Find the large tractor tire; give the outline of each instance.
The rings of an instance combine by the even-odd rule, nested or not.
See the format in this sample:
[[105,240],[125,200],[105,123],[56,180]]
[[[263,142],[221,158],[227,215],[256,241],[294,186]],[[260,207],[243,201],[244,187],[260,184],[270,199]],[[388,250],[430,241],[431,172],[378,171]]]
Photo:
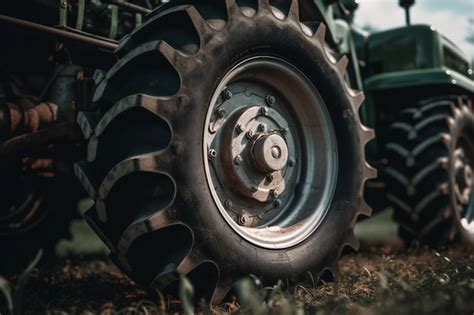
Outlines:
[[97,86],[94,99],[99,108],[98,112],[80,113],[78,120],[89,143],[87,161],[76,164],[76,173],[96,204],[84,217],[111,250],[111,257],[123,271],[138,282],[161,290],[171,287],[184,274],[195,284],[196,298],[219,303],[236,279],[252,273],[271,281],[280,278],[296,279],[306,271],[322,272],[329,269],[338,278],[338,259],[344,245],[359,247],[352,229],[359,214],[370,215],[371,211],[363,199],[363,182],[375,175],[375,170],[365,162],[364,147],[374,134],[360,123],[358,110],[363,101],[363,94],[349,89],[343,79],[348,60],[325,49],[325,26],[319,23],[304,24],[299,21],[298,0],[272,6],[268,1],[228,1],[191,1],[158,9],[144,24],[121,43],[117,53],[120,61],[106,74],[96,73]]
[[[399,235],[406,245],[416,244],[435,246],[446,244],[454,240],[457,234],[456,223],[457,219],[450,206],[449,179],[451,173],[448,168],[450,154],[446,139],[450,137],[451,129],[450,122],[458,111],[467,112],[461,98],[454,96],[443,96],[422,101],[415,105],[402,111],[398,120],[391,125],[389,136],[386,146],[387,166],[382,172],[387,186],[387,197],[394,209],[394,218],[399,224]],[[472,137],[468,142],[472,144]]]

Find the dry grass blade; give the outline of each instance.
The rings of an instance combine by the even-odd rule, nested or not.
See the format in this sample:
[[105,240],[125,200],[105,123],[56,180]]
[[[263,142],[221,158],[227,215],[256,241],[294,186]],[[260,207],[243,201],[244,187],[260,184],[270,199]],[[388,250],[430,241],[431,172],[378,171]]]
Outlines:
[[37,254],[35,258],[31,261],[27,267],[22,273],[19,278],[18,283],[14,291],[13,297],[13,301],[14,309],[13,314],[19,314],[17,315],[23,314],[21,307],[23,306],[22,299],[23,295],[25,286],[31,275],[31,273],[41,260],[43,253],[42,249],[40,249]]
[[194,288],[191,282],[186,277],[182,276],[181,276],[180,280],[179,293],[181,301],[184,314],[189,315],[193,315],[194,313],[194,303],[193,299],[194,295]]
[[7,303],[7,305],[9,313],[13,313],[13,302],[11,288],[10,283],[4,277],[0,276],[0,290],[2,293]]
[[[415,254],[404,251],[389,252],[384,248],[376,246],[363,248],[361,252],[344,256],[340,262],[342,274],[339,292],[334,292],[332,283],[323,283],[313,287],[310,279],[300,283],[290,283],[291,289],[285,281],[265,287],[259,278],[250,276],[237,284],[237,298],[230,303],[219,305],[210,310],[206,307],[197,305],[194,298],[198,293],[188,279],[181,279],[182,284],[178,292],[181,296],[181,301],[161,295],[158,291],[158,297],[147,292],[127,278],[108,261],[99,257],[58,262],[51,266],[43,265],[31,274],[31,267],[27,273],[29,279],[22,295],[22,312],[35,314],[48,312],[52,314],[115,314],[119,311],[123,314],[234,314],[303,314],[342,314],[373,315],[384,314],[471,314],[474,307],[474,252],[461,247],[441,249],[438,256],[431,250],[421,249]],[[7,303],[0,292],[0,300],[5,304],[0,306],[1,314],[9,314]]]

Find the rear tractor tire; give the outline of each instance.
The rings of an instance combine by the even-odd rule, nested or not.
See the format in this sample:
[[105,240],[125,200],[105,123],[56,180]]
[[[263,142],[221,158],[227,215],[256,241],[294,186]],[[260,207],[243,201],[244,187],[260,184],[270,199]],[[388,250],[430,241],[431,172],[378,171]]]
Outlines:
[[308,270],[320,274],[327,269],[339,278],[338,259],[344,245],[359,247],[352,229],[359,214],[370,215],[371,211],[363,198],[364,181],[375,176],[375,170],[365,162],[364,147],[374,133],[362,125],[358,116],[358,110],[363,101],[363,94],[349,89],[343,79],[348,60],[325,49],[325,26],[318,23],[305,25],[299,21],[298,0],[274,6],[267,1],[229,1],[200,1],[157,9],[143,25],[122,42],[117,52],[120,59],[107,74],[97,73],[94,100],[99,108],[98,112],[79,113],[78,121],[88,141],[88,159],[76,165],[76,173],[96,205],[86,213],[86,220],[110,248],[112,257],[119,267],[139,283],[162,290],[173,286],[182,274],[195,284],[196,298],[219,303],[236,280],[253,272],[270,281],[282,278],[296,279]]
[[[386,146],[387,166],[382,173],[387,185],[387,197],[394,209],[394,218],[399,224],[399,235],[406,245],[416,244],[436,246],[452,242],[460,231],[464,236],[468,225],[472,224],[473,214],[469,201],[472,182],[470,178],[472,161],[472,150],[474,135],[471,123],[473,119],[471,107],[466,104],[467,98],[452,96],[443,96],[422,101],[414,107],[408,108],[401,112],[399,120],[391,125],[390,137]],[[459,184],[456,179],[463,181],[461,190],[465,197],[460,205],[459,200]],[[460,166],[466,171],[467,176],[457,176],[461,173]],[[461,151],[463,157],[455,157]],[[461,222],[464,217],[464,229]]]

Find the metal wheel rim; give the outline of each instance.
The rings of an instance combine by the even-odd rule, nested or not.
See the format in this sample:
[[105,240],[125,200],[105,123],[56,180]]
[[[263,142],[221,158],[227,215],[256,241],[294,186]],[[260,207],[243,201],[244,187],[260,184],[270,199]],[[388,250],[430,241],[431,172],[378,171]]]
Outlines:
[[[461,136],[459,140],[456,144],[456,148],[454,151],[454,169],[455,173],[454,178],[455,182],[454,189],[457,207],[460,211],[460,222],[463,229],[470,234],[474,236],[474,197],[472,193],[473,186],[472,171],[474,168],[473,161],[474,163],[474,149],[471,144],[471,140],[467,137]],[[465,181],[469,182],[466,187],[466,183],[461,184],[460,176],[461,168],[465,172],[464,170],[468,169],[470,174],[469,179],[464,178],[463,182]]]
[[[228,71],[216,89],[208,109],[203,139],[203,149],[206,177],[213,199],[219,211],[231,228],[242,237],[254,245],[271,249],[289,248],[302,242],[314,232],[322,222],[330,207],[336,188],[338,164],[337,142],[331,117],[325,103],[313,83],[299,70],[285,61],[274,57],[258,56],[244,60]],[[246,191],[240,187],[245,185],[234,185],[236,176],[244,183],[245,172],[234,166],[236,157],[221,145],[237,134],[248,134],[248,130],[238,130],[239,121],[249,116],[256,121],[248,124],[250,130],[258,123],[259,128],[265,118],[279,122],[272,125],[271,121],[267,130],[261,133],[257,130],[253,130],[258,139],[265,138],[260,142],[274,141],[281,144],[281,138],[286,142],[280,146],[289,153],[283,169],[279,170],[284,186],[283,192],[277,189],[259,194],[267,188],[260,182],[250,188],[253,194],[242,198],[230,190]],[[253,153],[246,157],[250,162],[242,158],[242,164],[261,167]],[[255,152],[255,143],[252,137],[247,137],[250,144],[244,145],[242,152]],[[261,180],[258,174],[254,177],[249,176],[251,182]],[[266,181],[273,185],[272,176],[265,175]],[[267,139],[272,131],[276,135],[271,139]],[[266,162],[269,153],[262,153]],[[256,194],[261,200],[255,202]],[[271,153],[276,152],[272,146]],[[284,126],[278,129],[275,125]]]

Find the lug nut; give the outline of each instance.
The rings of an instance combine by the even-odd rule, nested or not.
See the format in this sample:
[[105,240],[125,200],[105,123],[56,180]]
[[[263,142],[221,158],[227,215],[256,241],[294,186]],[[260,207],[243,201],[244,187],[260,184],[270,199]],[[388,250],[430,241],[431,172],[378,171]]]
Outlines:
[[228,89],[226,89],[223,91],[223,95],[226,100],[227,100],[233,97],[233,93]]
[[240,214],[238,217],[237,222],[239,225],[246,226],[250,223],[250,219],[251,219],[249,215],[247,214]]
[[278,197],[279,193],[277,189],[274,189],[270,191],[270,192],[273,198],[274,196],[274,198]]
[[232,208],[233,204],[234,203],[230,200],[226,200],[224,204],[225,208],[230,209]]
[[288,162],[288,164],[291,168],[292,167],[294,166],[296,162],[294,158],[290,158]]
[[264,132],[267,130],[266,125],[262,123],[258,126],[259,131]]
[[276,100],[274,96],[270,95],[266,96],[266,103],[270,106],[274,105]]
[[221,109],[218,109],[217,113],[218,117],[222,118],[225,117],[226,113],[226,110],[223,108],[219,108]]
[[246,134],[247,138],[250,139],[254,136],[254,134],[252,130],[249,130]]
[[281,201],[280,199],[276,199],[273,201],[274,207],[275,207],[277,208],[281,206]]
[[241,134],[244,130],[243,126],[240,124],[239,123],[236,127],[236,129],[235,129],[238,134]]
[[260,112],[262,115],[267,116],[268,114],[268,108],[266,107],[261,107]]
[[241,156],[239,155],[237,155],[234,159],[234,164],[239,165],[241,164],[243,160]]
[[269,182],[270,182],[274,180],[274,175],[273,174],[269,174],[266,176],[266,180]]
[[209,158],[212,159],[216,157],[217,155],[217,154],[216,150],[212,149],[210,149],[208,153],[209,154]]
[[258,186],[254,184],[254,185],[251,186],[251,190],[254,192],[257,192],[259,188],[258,187]]

